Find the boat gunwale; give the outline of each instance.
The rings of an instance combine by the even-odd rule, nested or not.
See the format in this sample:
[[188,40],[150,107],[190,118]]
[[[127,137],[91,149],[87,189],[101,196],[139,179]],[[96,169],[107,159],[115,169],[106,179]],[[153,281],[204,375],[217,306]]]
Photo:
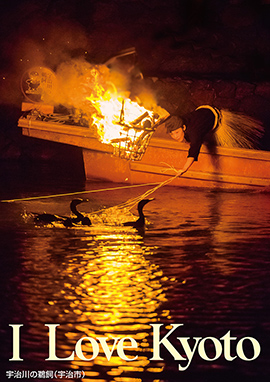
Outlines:
[[[201,153],[212,155],[236,157],[250,159],[266,161],[270,161],[270,151],[259,150],[239,148],[215,147],[215,153],[210,153],[206,146],[202,145],[200,152]],[[152,137],[150,141],[149,146],[167,149],[170,149],[178,151],[188,151],[189,145],[188,143],[178,142],[169,139],[156,137]]]
[[[112,145],[100,142],[96,136],[90,131],[88,127],[71,126],[64,124],[55,123],[51,122],[47,122],[24,118],[21,117],[18,122],[18,126],[21,127],[35,130],[39,129],[43,131],[52,132],[85,138],[93,139],[100,143],[103,146],[104,152],[109,152],[113,149]],[[236,157],[264,161],[270,161],[270,151],[259,150],[239,148],[215,147],[215,153],[210,153],[205,145],[202,144],[201,153],[213,155]],[[179,151],[187,151],[189,146],[188,143],[177,142],[169,138],[168,139],[160,137],[154,136],[150,139],[149,146]],[[89,149],[88,145],[81,148]],[[97,151],[102,151],[102,146],[101,148]]]
[[[181,176],[181,178],[186,178],[194,180],[202,180],[208,182],[226,183],[251,186],[263,186],[261,187],[269,186],[269,178],[254,177],[234,175],[226,174],[222,174],[217,172],[195,171],[191,170]],[[143,163],[133,162],[131,165],[131,171],[150,173],[169,177],[175,176],[175,171],[166,167],[155,165],[147,164]]]

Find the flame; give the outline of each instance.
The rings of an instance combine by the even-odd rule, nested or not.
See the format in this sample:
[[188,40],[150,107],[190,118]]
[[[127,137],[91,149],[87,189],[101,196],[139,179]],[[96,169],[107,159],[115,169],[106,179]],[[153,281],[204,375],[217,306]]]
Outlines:
[[[125,140],[125,149],[131,146],[137,150],[144,147],[149,135],[154,131],[153,127],[160,115],[162,117],[167,112],[156,105],[153,95],[145,89],[136,97],[131,97],[131,93],[129,88],[130,82],[128,77],[128,73],[113,72],[105,65],[93,65],[81,59],[75,59],[70,61],[62,63],[57,69],[55,73],[53,85],[50,91],[42,91],[41,98],[41,102],[56,105],[61,105],[66,107],[75,118],[86,120],[89,127],[93,129],[93,132],[102,143],[110,144],[116,147],[119,145],[119,140]],[[147,105],[148,109],[143,106],[140,99],[143,99],[144,105]],[[46,68],[39,68],[45,72]]]
[[[143,128],[140,132],[134,129],[135,126],[131,123],[146,112],[153,124],[154,111],[149,110],[142,106],[138,97],[135,102],[130,99],[130,91],[128,88],[128,73],[111,72],[107,66],[103,65],[93,65],[81,60],[75,60],[61,64],[56,73],[58,81],[58,89],[54,103],[61,104],[73,109],[73,113],[77,114],[83,114],[89,122],[89,126],[95,126],[97,130],[98,138],[102,143],[109,143],[114,145],[112,140],[121,138],[127,134],[127,128],[130,140],[136,135],[137,139],[143,132]],[[151,99],[151,109],[158,108],[153,99]],[[149,101],[151,97],[149,94]]]
[[99,136],[104,143],[113,143],[112,140],[119,139],[126,135],[127,128],[131,139],[135,137],[136,133],[139,137],[143,133],[143,129],[139,134],[132,126],[132,124],[137,118],[146,113],[151,117],[153,116],[153,112],[150,111],[139,105],[138,103],[126,98],[124,99],[118,96],[113,96],[109,99],[99,99],[93,102],[93,106],[97,109],[97,113],[92,116],[94,124],[97,126]]

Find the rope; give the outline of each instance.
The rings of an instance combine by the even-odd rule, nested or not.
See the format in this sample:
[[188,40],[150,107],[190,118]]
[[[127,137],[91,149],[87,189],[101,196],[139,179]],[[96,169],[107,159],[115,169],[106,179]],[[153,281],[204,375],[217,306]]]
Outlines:
[[140,195],[121,204],[111,207],[112,208],[105,208],[101,210],[93,212],[93,214],[97,214],[101,213],[106,210],[107,212],[108,210],[109,209],[116,209],[114,208],[121,209],[131,209],[136,205],[142,200],[148,198],[149,196],[160,188],[168,184],[178,177],[179,175],[180,174],[176,174],[176,175],[164,181],[159,183],[153,188],[148,190],[144,193]]
[[157,182],[155,183],[148,183],[136,185],[123,186],[119,187],[107,188],[94,190],[86,191],[82,191],[70,193],[56,194],[52,195],[42,196],[23,198],[5,200],[1,200],[0,202],[3,203],[7,203],[21,201],[27,201],[43,199],[52,198],[56,197],[69,196],[83,194],[100,192],[116,190],[124,189],[129,188],[133,188],[147,186],[153,185],[157,184]]
[[[178,177],[180,175],[177,174],[162,182],[156,183],[148,183],[136,185],[125,186],[108,188],[88,191],[84,191],[71,193],[60,194],[44,196],[24,198],[19,199],[1,200],[1,202],[10,202],[23,201],[36,200],[57,197],[73,195],[100,192],[116,190],[146,186],[152,185],[156,185],[156,186],[148,190],[144,193],[138,196],[123,203],[112,207],[106,208],[100,209],[102,210],[91,212],[90,216],[94,217],[102,216],[103,211],[106,211],[108,217],[108,212],[110,211],[114,212],[111,215],[115,216],[115,211],[120,210],[126,209],[130,210],[142,200],[148,198],[149,196],[160,188],[168,184]],[[104,218],[101,217],[102,223]],[[170,167],[175,171],[175,168]]]

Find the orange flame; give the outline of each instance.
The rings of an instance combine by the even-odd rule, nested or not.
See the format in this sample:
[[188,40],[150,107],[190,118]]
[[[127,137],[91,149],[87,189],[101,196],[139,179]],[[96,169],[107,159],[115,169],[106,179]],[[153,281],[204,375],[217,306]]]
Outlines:
[[[167,112],[156,105],[152,94],[147,94],[147,104],[151,111],[142,106],[140,101],[136,102],[129,99],[130,93],[128,89],[128,74],[111,72],[107,66],[103,65],[93,65],[83,60],[77,59],[62,63],[58,68],[55,74],[55,80],[53,89],[49,92],[42,93],[42,102],[57,105],[62,105],[69,109],[73,115],[80,117],[81,116],[88,121],[89,127],[96,126],[98,137],[103,143],[108,143],[114,145],[113,140],[123,138],[128,133],[129,139],[136,136],[136,140],[145,131],[144,127],[146,126],[151,129],[157,120],[156,112],[161,118]],[[148,124],[143,125],[147,116]],[[145,116],[144,120],[140,120],[141,116]]]
[[132,127],[132,122],[142,115],[146,113],[151,117],[153,116],[153,112],[150,111],[139,105],[138,103],[134,102],[127,98],[123,99],[117,95],[113,95],[110,99],[99,99],[92,101],[93,105],[97,110],[97,114],[92,115],[93,121],[97,127],[99,135],[103,143],[110,143],[114,139],[119,139],[126,133],[126,129],[129,128],[129,136],[131,137],[135,135],[135,131]]

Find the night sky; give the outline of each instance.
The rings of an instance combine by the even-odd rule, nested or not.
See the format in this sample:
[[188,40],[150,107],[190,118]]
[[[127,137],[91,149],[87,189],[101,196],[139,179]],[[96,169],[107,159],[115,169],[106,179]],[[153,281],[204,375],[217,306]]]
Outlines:
[[[183,65],[183,55],[189,56],[191,48],[197,50],[208,49],[211,54],[215,52],[217,58],[229,55],[234,63],[245,59],[246,75],[261,77],[269,76],[268,69],[270,50],[269,45],[270,29],[269,25],[270,15],[270,0],[226,0],[222,1],[212,0],[162,0],[153,1],[125,0],[81,1],[71,0],[37,1],[33,0],[19,1],[10,0],[1,6],[1,75],[7,75],[9,71],[21,72],[30,65],[41,64],[47,65],[53,69],[62,61],[74,57],[83,56],[92,63],[101,63],[120,50],[135,46],[141,58],[142,66],[149,75],[158,75],[180,74],[184,71],[196,72],[196,65],[189,62],[189,67]],[[166,74],[166,63],[170,63],[172,57],[179,57],[179,65],[173,68],[169,65]],[[162,71],[157,73],[161,63],[165,63],[162,67]],[[220,74],[226,71],[221,65]]]

